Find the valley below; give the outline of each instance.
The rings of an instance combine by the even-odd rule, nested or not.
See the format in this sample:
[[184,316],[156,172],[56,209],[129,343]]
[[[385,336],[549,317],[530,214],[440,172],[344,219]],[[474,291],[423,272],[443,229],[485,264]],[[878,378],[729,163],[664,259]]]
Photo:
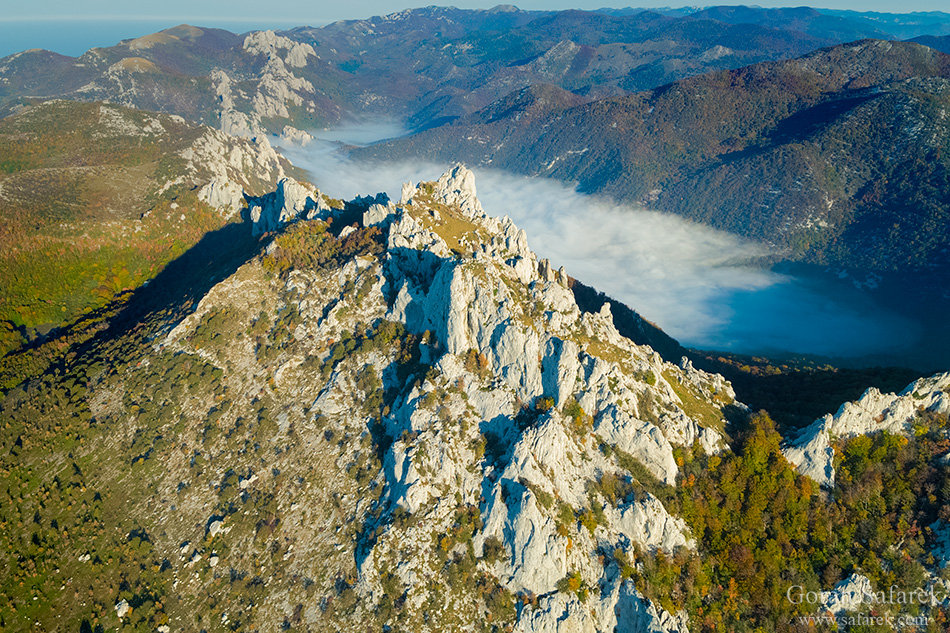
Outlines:
[[945,633],[950,619],[950,105],[950,15],[746,7],[527,11],[503,4],[485,11],[432,6],[328,24],[239,33],[185,23],[72,56],[31,47],[0,61],[0,632],[65,632],[610,633],[879,633],[896,621],[909,633]]
[[[824,364],[847,367],[904,366],[926,373],[950,367],[950,332],[943,319],[950,302],[942,272],[883,273],[785,261],[780,249],[710,228],[673,215],[578,192],[572,184],[541,177],[528,177],[482,166],[473,168],[480,184],[479,197],[490,214],[507,215],[527,231],[532,248],[583,282],[630,306],[687,347],[777,358],[808,356]],[[422,161],[362,162],[349,156],[347,149],[397,141],[408,132],[396,121],[380,120],[309,132],[316,138],[304,146],[287,144],[280,150],[302,168],[332,196],[344,198],[385,190],[393,199],[399,195],[398,183],[433,179],[446,166]]]

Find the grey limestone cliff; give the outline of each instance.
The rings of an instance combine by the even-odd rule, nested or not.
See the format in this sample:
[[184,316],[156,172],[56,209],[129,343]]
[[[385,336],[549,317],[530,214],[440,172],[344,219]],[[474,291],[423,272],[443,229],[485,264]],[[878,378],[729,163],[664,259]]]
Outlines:
[[[683,520],[669,514],[658,498],[644,490],[615,500],[596,490],[605,473],[623,473],[618,456],[639,461],[660,485],[674,483],[678,470],[672,447],[698,441],[710,452],[719,449],[721,424],[694,418],[684,393],[718,407],[735,400],[730,385],[717,376],[664,362],[652,349],[632,343],[616,332],[608,305],[595,314],[581,312],[568,288],[542,277],[539,259],[528,247],[526,235],[508,219],[488,216],[476,198],[472,173],[458,165],[435,183],[405,187],[399,204],[380,198],[371,201],[361,223],[383,232],[385,247],[378,256],[353,258],[338,270],[293,270],[282,292],[252,263],[211,291],[195,312],[165,337],[162,348],[195,354],[187,342],[203,319],[222,309],[246,311],[249,304],[285,305],[300,313],[300,323],[291,332],[294,352],[271,367],[273,388],[297,433],[329,427],[341,439],[332,458],[342,465],[363,453],[369,426],[360,385],[376,382],[393,395],[374,434],[389,437],[378,474],[370,475],[377,496],[348,496],[340,511],[367,526],[354,543],[342,543],[340,552],[356,557],[358,572],[354,586],[367,610],[380,601],[395,581],[402,588],[404,608],[416,612],[436,598],[470,622],[474,594],[432,594],[445,581],[440,558],[459,561],[472,553],[479,569],[510,594],[539,597],[517,612],[515,631],[686,631],[683,615],[670,614],[643,598],[632,580],[621,577],[617,564],[598,559],[599,551],[672,551],[696,546]],[[384,348],[330,364],[330,373],[312,375],[308,358],[330,358],[331,343],[364,324],[397,322],[419,341],[419,361],[431,367],[422,378],[403,383],[393,357]],[[276,193],[251,207],[256,231],[270,231],[308,217],[315,223],[332,215],[315,192],[284,180]],[[239,342],[227,351],[228,365],[256,385],[262,378],[253,351]],[[596,512],[602,519],[589,528],[563,518],[563,508]],[[558,587],[573,573],[583,585],[585,602]],[[470,537],[459,536],[459,516],[477,515]]]

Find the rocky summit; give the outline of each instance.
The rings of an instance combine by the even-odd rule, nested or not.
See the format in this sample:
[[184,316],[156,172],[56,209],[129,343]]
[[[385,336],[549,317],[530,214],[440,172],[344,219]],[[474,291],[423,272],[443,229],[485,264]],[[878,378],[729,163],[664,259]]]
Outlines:
[[[181,630],[218,622],[269,630],[294,619],[331,630],[362,630],[367,620],[411,630],[466,630],[498,626],[526,631],[567,630],[686,631],[687,616],[646,600],[617,562],[603,562],[603,552],[695,552],[696,542],[682,518],[671,515],[650,488],[665,489],[678,478],[676,448],[695,444],[712,455],[723,447],[721,407],[734,404],[734,393],[722,377],[665,362],[651,348],[637,345],[617,333],[608,303],[597,313],[582,313],[561,274],[529,250],[526,235],[508,219],[487,216],[476,197],[472,173],[459,165],[434,182],[405,187],[397,204],[382,195],[331,209],[318,191],[285,179],[274,193],[250,200],[252,230],[274,236],[263,253],[214,286],[185,319],[165,325],[78,384],[83,438],[53,451],[84,482],[69,492],[80,496],[55,520],[67,540],[36,554],[45,573],[81,590],[82,600],[54,593],[12,603],[5,622],[61,612],[112,627],[140,620]],[[22,457],[44,442],[25,430],[6,473],[36,472],[42,480],[54,470]],[[129,533],[156,563],[139,574],[115,563],[137,555],[120,552]],[[598,493],[598,481],[633,467],[646,486]],[[4,401],[5,417],[26,420],[30,386],[14,390]],[[99,531],[88,539],[65,536],[65,531],[81,533],[93,507]],[[99,576],[113,591],[87,593],[84,577]],[[234,593],[234,580],[263,591]]]
[[877,388],[869,388],[858,401],[843,404],[836,414],[824,416],[802,431],[785,450],[786,457],[802,472],[824,486],[833,487],[835,478],[834,460],[835,454],[831,444],[831,437],[849,437],[872,434],[880,431],[899,432],[912,431],[920,410],[943,414],[950,412],[950,373],[944,373],[928,378],[922,378],[909,385],[899,394],[882,394]]
[[[10,630],[96,630],[559,631],[678,632],[746,629],[743,622],[778,630],[797,615],[862,610],[864,592],[911,579],[940,591],[945,584],[948,505],[946,451],[947,376],[920,380],[898,397],[872,391],[785,444],[766,414],[750,412],[722,376],[697,369],[687,357],[675,364],[619,333],[610,302],[584,310],[567,274],[532,252],[523,229],[482,209],[472,172],[457,164],[436,181],[404,185],[398,202],[383,194],[342,202],[330,200],[314,187],[282,176],[275,191],[246,198],[243,231],[257,236],[258,248],[180,309],[155,309],[158,277],[128,301],[134,318],[117,319],[91,339],[54,357],[46,371],[6,392],[2,400],[1,624]],[[877,493],[890,498],[920,485],[930,496],[904,498],[891,514],[869,515],[864,510]],[[852,535],[872,529],[906,535],[896,550]],[[890,452],[896,465],[924,459],[922,469],[867,467],[867,459]],[[820,604],[784,600],[794,586],[821,596]],[[783,555],[797,566],[769,576]],[[943,618],[945,605],[934,602],[923,613]],[[875,493],[868,476],[885,481],[884,492]]]
[[[360,622],[391,600],[407,623],[442,631],[439,612],[467,630],[485,617],[489,604],[464,584],[453,585],[453,574],[482,582],[500,621],[516,595],[539,596],[515,621],[519,630],[614,630],[619,613],[628,613],[619,630],[685,630],[685,618],[647,603],[618,567],[597,563],[598,550],[696,548],[686,526],[646,490],[611,504],[588,490],[602,473],[619,470],[622,459],[637,459],[658,482],[674,483],[678,472],[673,448],[699,442],[712,453],[721,444],[722,419],[695,420],[685,409],[695,401],[714,411],[735,399],[729,385],[717,376],[663,362],[657,354],[618,335],[607,305],[597,314],[582,314],[562,276],[545,281],[540,272],[550,266],[528,249],[526,235],[508,219],[487,217],[476,197],[472,172],[458,166],[434,183],[405,188],[397,205],[381,197],[367,205],[358,229],[342,231],[343,243],[372,237],[379,246],[323,271],[291,270],[286,279],[267,276],[269,261],[281,262],[288,247],[278,238],[263,261],[250,263],[210,292],[195,312],[157,343],[164,353],[200,355],[216,365],[234,363],[234,393],[266,394],[285,429],[291,430],[328,478],[356,475],[351,494],[340,494],[331,523],[360,527],[315,540],[308,525],[291,538],[298,574],[312,574],[315,560],[339,561],[338,577],[345,577],[348,563],[355,562],[352,590],[361,598],[354,614],[340,613],[340,622]],[[256,323],[263,305],[274,315],[296,315],[286,326],[288,347],[263,368],[251,337],[195,349],[193,341],[201,326],[223,313],[236,324]],[[284,193],[251,214],[267,229],[302,215],[311,218],[317,231],[343,213],[306,204]],[[266,490],[273,478],[252,461],[233,470]],[[301,518],[314,514],[313,500],[297,491],[276,502],[294,507]],[[595,594],[586,604],[573,592],[558,592],[559,582],[572,576]],[[590,505],[603,520],[579,529],[573,513]],[[402,350],[391,334],[397,331],[416,345]]]

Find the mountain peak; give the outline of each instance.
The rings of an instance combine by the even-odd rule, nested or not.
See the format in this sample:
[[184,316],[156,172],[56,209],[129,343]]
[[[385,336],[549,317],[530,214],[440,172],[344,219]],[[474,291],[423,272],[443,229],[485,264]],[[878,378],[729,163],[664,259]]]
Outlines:
[[[730,386],[720,377],[663,361],[658,354],[619,335],[607,303],[596,313],[582,313],[562,273],[528,249],[527,235],[508,218],[488,216],[477,199],[473,172],[456,164],[436,181],[405,185],[398,203],[382,195],[354,200],[339,208],[285,206],[281,215],[251,214],[278,231],[264,254],[212,289],[193,313],[168,333],[159,346],[165,353],[195,355],[263,381],[259,398],[291,404],[286,421],[301,433],[341,438],[333,453],[344,466],[374,443],[381,468],[355,505],[340,506],[365,529],[353,542],[358,578],[351,585],[366,605],[377,604],[393,580],[404,586],[406,617],[415,618],[443,564],[469,556],[501,594],[546,596],[517,617],[540,628],[564,617],[603,630],[617,625],[616,608],[638,614],[634,619],[662,631],[684,631],[679,618],[647,603],[634,585],[609,568],[591,564],[599,547],[671,552],[696,545],[684,522],[668,513],[657,494],[677,479],[676,445],[714,453],[722,449],[722,406],[735,400]],[[238,324],[281,322],[285,346],[266,352],[249,339],[207,339],[205,323],[222,318]],[[590,492],[603,475],[634,467],[647,488],[618,500]],[[585,587],[601,586],[595,616],[569,590],[557,591],[573,569]],[[604,518],[584,529],[562,516],[584,507]],[[475,531],[454,531],[453,524],[474,522]],[[293,199],[294,184],[281,186],[285,200]]]
[[204,35],[204,31],[198,27],[183,23],[174,27],[162,31],[162,32],[180,39],[184,39],[194,41]]

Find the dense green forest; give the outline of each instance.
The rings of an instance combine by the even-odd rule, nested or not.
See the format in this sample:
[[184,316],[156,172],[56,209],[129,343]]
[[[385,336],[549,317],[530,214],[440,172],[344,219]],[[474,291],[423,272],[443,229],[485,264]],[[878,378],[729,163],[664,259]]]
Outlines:
[[[928,553],[934,537],[927,528],[937,520],[950,518],[950,467],[933,461],[950,447],[946,436],[947,416],[921,414],[911,437],[882,433],[842,440],[835,446],[838,477],[834,491],[821,491],[815,483],[796,472],[780,453],[781,438],[767,413],[759,412],[735,436],[732,451],[687,465],[679,485],[679,510],[699,540],[701,562],[694,578],[679,579],[697,588],[689,609],[701,631],[803,630],[794,617],[813,610],[813,605],[790,603],[787,594],[791,586],[803,587],[805,591],[828,590],[855,571],[868,577],[876,589],[893,586],[908,593],[927,586],[926,569],[947,576]],[[943,631],[950,611],[936,609],[928,631]],[[905,614],[917,614],[921,605],[881,605]]]

